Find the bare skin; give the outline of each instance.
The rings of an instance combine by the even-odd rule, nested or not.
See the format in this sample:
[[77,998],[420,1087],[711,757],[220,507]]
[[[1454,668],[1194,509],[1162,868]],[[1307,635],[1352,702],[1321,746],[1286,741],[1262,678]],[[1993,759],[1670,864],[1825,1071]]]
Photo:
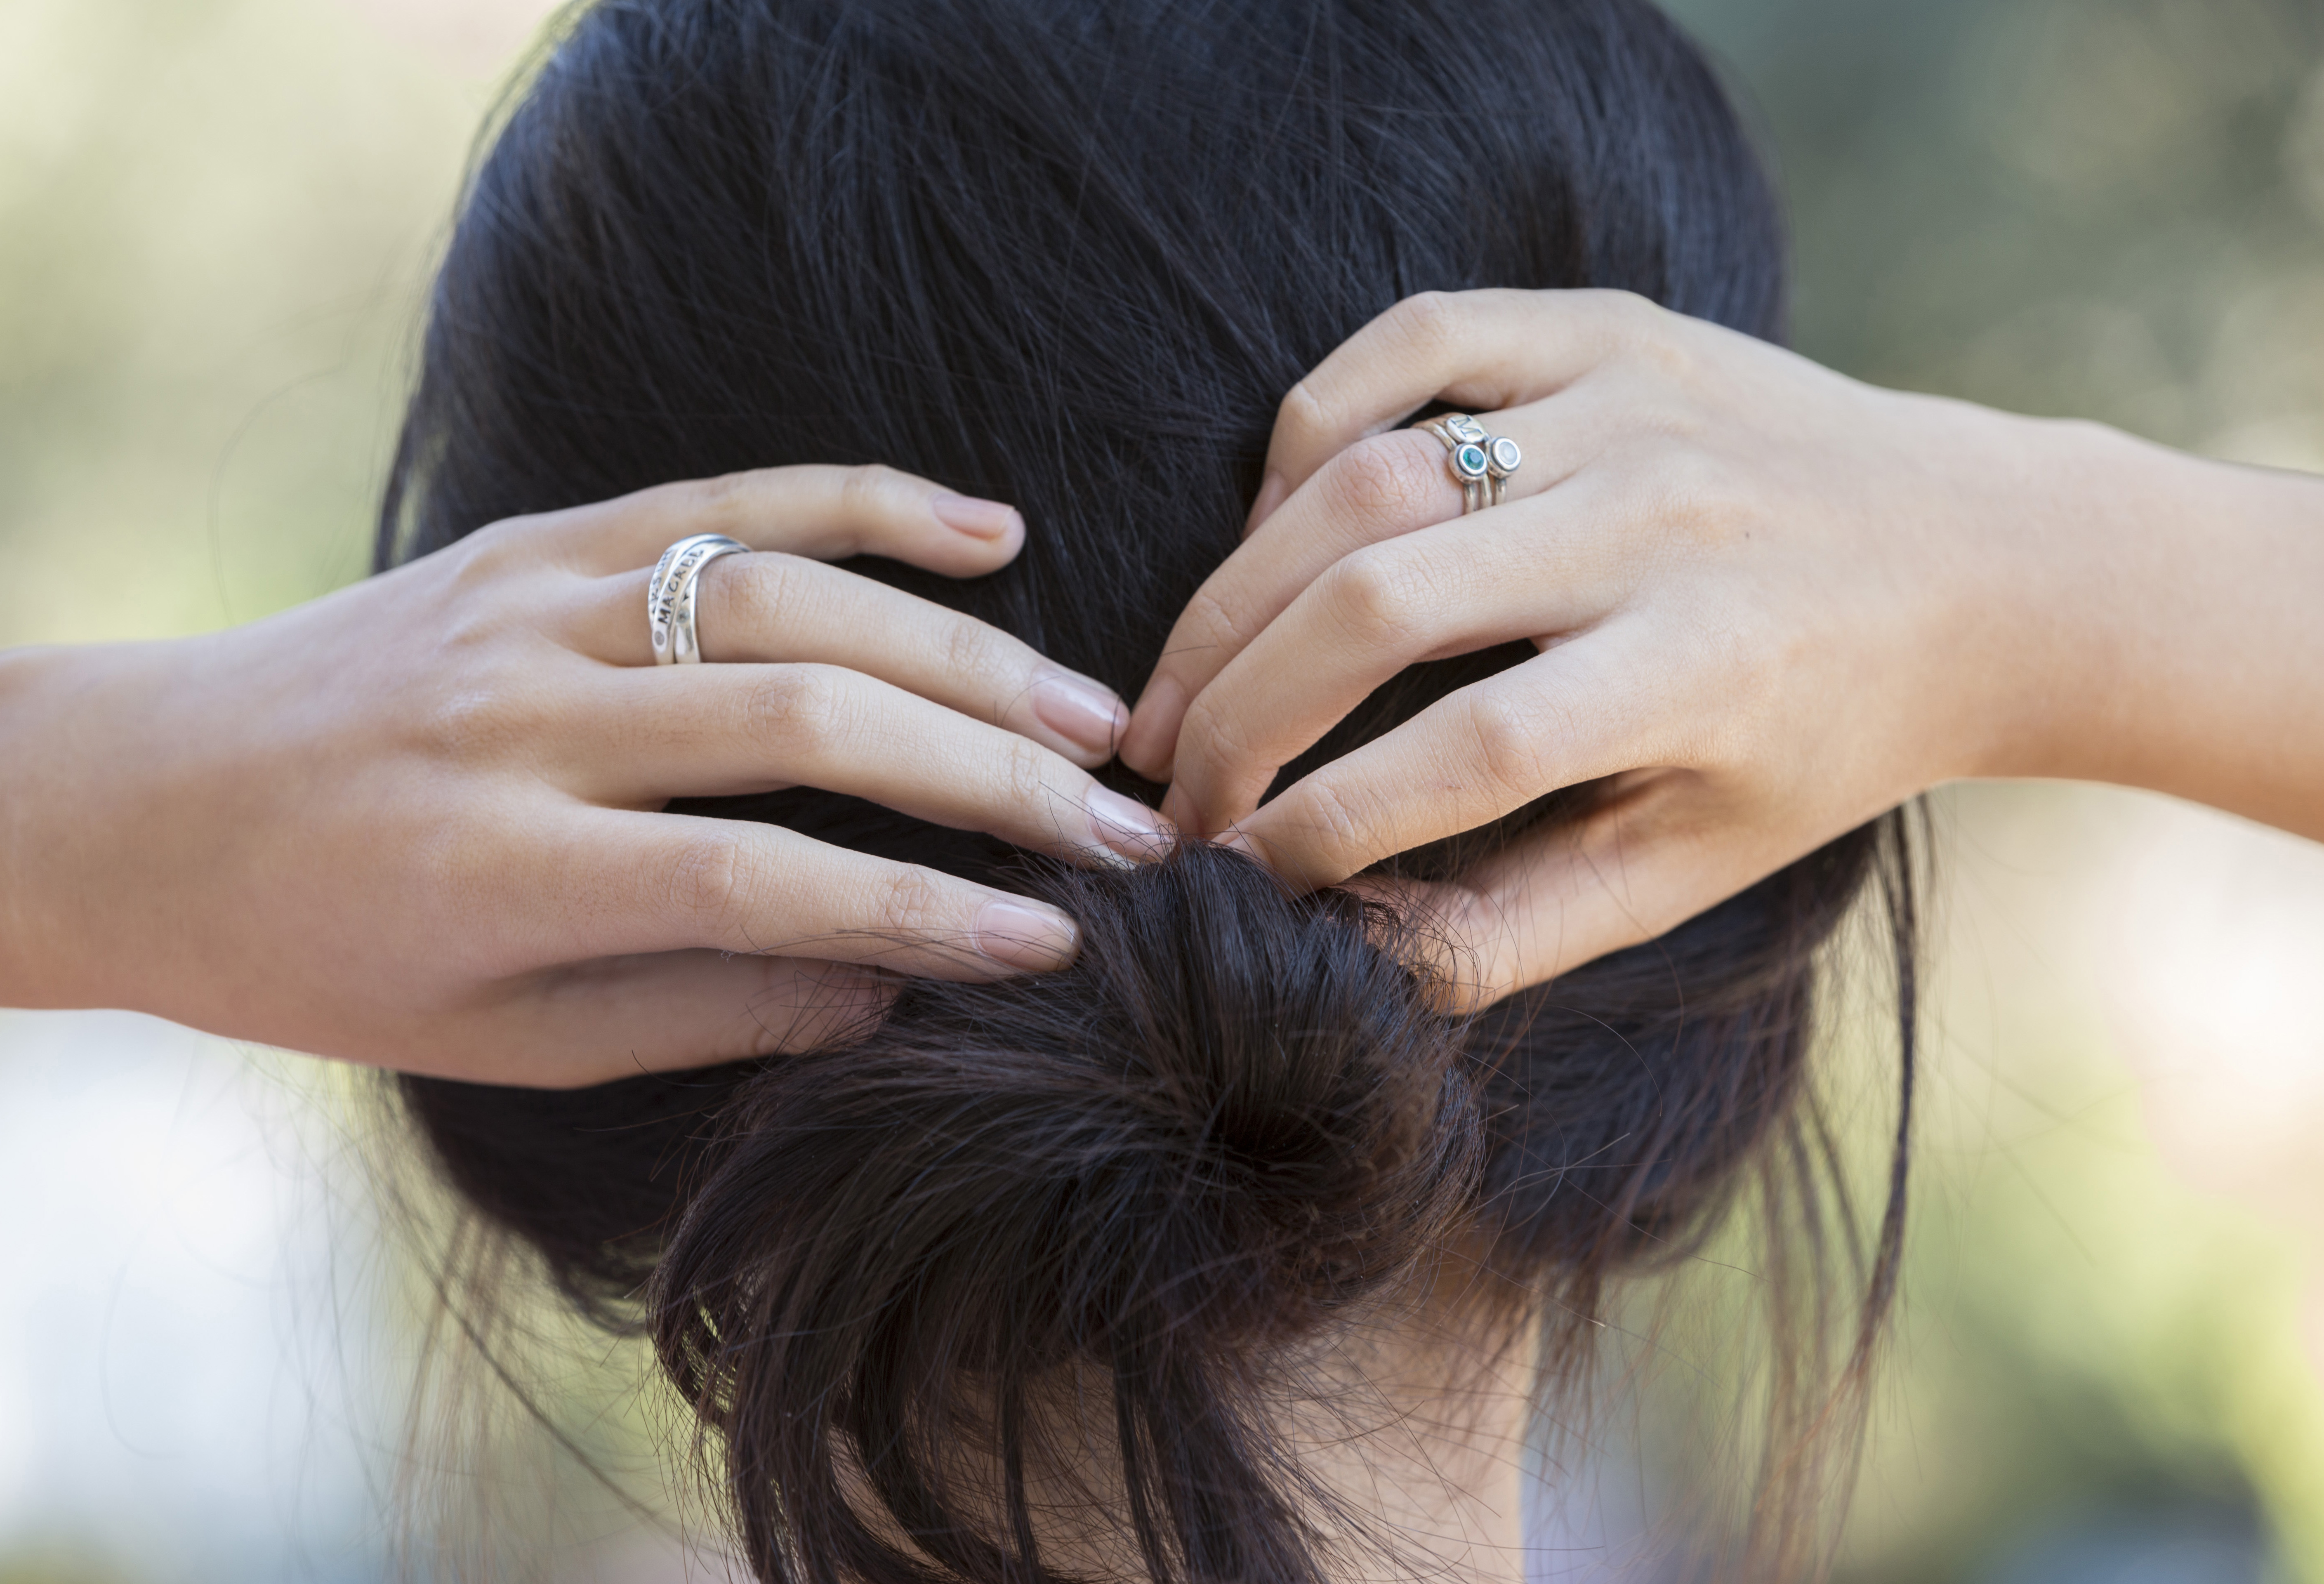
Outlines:
[[[1469,948],[1458,966],[1481,1001],[1658,934],[1925,787],[1968,776],[2107,780],[2179,795],[2317,838],[2324,824],[2324,479],[2203,462],[2091,425],[2034,420],[1864,386],[1784,352],[1618,293],[1490,291],[1410,299],[1350,339],[1286,399],[1247,540],[1190,603],[1136,708],[1121,757],[1171,788],[1163,811],[1186,830],[1242,846],[1300,884],[1336,884],[1386,856],[1479,824],[1564,784],[1615,777],[1614,794],[1589,821],[1546,835],[1432,898]],[[1259,803],[1276,772],[1388,676],[1414,661],[1525,638],[1539,653]],[[1508,504],[1465,519],[1438,440],[1393,425],[1431,400],[1457,404],[1526,449]]]
[[[1093,782],[1123,719],[1120,701],[1000,631],[820,562],[868,551],[964,577],[1004,566],[1023,543],[1018,514],[890,470],[798,467],[650,490],[613,502],[498,524],[411,565],[250,627],[172,642],[14,652],[0,668],[0,1005],[140,1008],[217,1033],[381,1065],[498,1082],[560,1086],[810,1045],[882,1003],[881,971],[974,979],[1062,965],[1075,950],[1071,919],[985,887],[817,843],[772,826],[657,813],[670,798],[816,785],[1085,861],[1129,861],[1155,849],[1155,816]],[[706,665],[653,667],[644,603],[649,568],[668,543],[701,531],[727,532],[763,552],[713,561],[700,586]]]
[[[1484,999],[1655,934],[1919,790],[1960,776],[2085,777],[2172,792],[2316,837],[2324,833],[2324,480],[2202,462],[2088,425],[2037,421],[1864,386],[1764,345],[1613,293],[1487,291],[1409,299],[1357,335],[1286,399],[1249,539],[1189,605],[1120,741],[1126,761],[1173,787],[1164,811],[1187,829],[1241,844],[1299,883],[1320,884],[1582,778],[1618,778],[1604,809],[1434,898],[1466,937],[1469,988]],[[865,548],[963,576],[1006,564],[1024,530],[1006,507],[958,502],[899,474],[799,468],[688,485],[496,527],[412,566],[246,629],[169,643],[0,654],[0,1005],[134,1007],[226,1035],[415,1070],[550,1085],[807,1044],[880,1003],[874,966],[945,975],[1037,971],[1070,960],[1071,922],[964,882],[754,828],[653,814],[671,797],[811,782],[1101,861],[1154,852],[1167,828],[1090,782],[1125,719],[1109,694],[955,614],[812,564]],[[1275,769],[1402,664],[1518,637],[1543,652],[1258,806]],[[721,666],[654,670],[643,649],[643,570],[674,537],[725,530],[767,551],[705,572],[705,629]],[[1432,398],[1462,404],[1527,449],[1509,504],[1465,520],[1435,440],[1389,426]]]
[[[1537,1328],[1529,1317],[1531,1294],[1491,1277],[1471,1251],[1449,1250],[1364,1313],[1286,1351],[1274,1372],[1281,1445],[1310,1483],[1306,1514],[1330,1559],[1332,1577],[1349,1581],[1429,1579],[1446,1584],[1520,1584],[1526,1576],[1524,1471],[1536,1377]],[[1029,1515],[1043,1565],[1071,1578],[1133,1580],[1148,1577],[1127,1514],[1109,1381],[1095,1369],[1061,1371],[1035,1403],[1038,1428],[1026,1460]],[[946,1473],[960,1492],[994,1497],[1005,1487],[995,1460],[965,1448]],[[910,1543],[868,1496],[859,1506],[889,1543],[909,1552]],[[1010,1532],[997,1503],[978,1515],[992,1534]]]
[[[2149,787],[2324,838],[2324,480],[2201,462],[2087,425],[2036,421],[1863,386],[1782,352],[1617,294],[1486,291],[1400,304],[1323,364],[1286,400],[1247,541],[1189,606],[1133,714],[1001,633],[816,564],[864,549],[964,576],[1005,565],[1022,539],[1014,514],[883,470],[794,469],[668,489],[489,530],[438,556],[256,626],[182,642],[0,655],[0,1005],[135,1007],[221,1033],[423,1072],[549,1085],[808,1045],[881,1003],[880,969],[948,976],[1038,971],[1071,960],[1072,924],[985,889],[756,827],[656,814],[671,797],[812,783],[1092,861],[1135,861],[1169,833],[1087,778],[1111,751],[1172,788],[1164,813],[1316,886],[1582,779],[1617,778],[1603,810],[1434,898],[1467,936],[1471,994],[1483,1000],[1656,934],[1920,790],[1961,776],[2060,776]],[[1529,1372],[1486,1380],[1438,1326],[1348,1339],[1342,1358],[1393,1410],[1355,1437],[1317,1423],[1311,1468],[1463,1579],[1519,1578],[1517,1462]],[[1274,774],[1372,686],[1412,660],[1523,638],[1541,654],[1260,804]],[[645,654],[644,569],[674,538],[727,531],[761,549],[704,575],[710,667],[655,670]],[[1391,427],[1432,399],[1459,404],[1527,451],[1508,506],[1464,520],[1437,441]]]

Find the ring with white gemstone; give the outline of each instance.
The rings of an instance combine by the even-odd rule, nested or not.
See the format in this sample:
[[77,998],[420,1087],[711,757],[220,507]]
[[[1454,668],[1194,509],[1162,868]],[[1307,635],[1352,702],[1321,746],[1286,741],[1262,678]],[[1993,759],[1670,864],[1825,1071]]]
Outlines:
[[702,658],[696,619],[697,585],[702,570],[712,561],[724,555],[748,552],[751,547],[726,535],[699,534],[678,539],[663,553],[652,574],[648,585],[648,611],[651,644],[656,665],[699,663]]
[[1506,497],[1507,482],[1521,466],[1523,459],[1522,449],[1516,441],[1504,436],[1491,438],[1485,447],[1488,472],[1490,479],[1490,504],[1502,504]]
[[1522,451],[1513,440],[1490,436],[1472,416],[1451,412],[1414,426],[1435,437],[1447,449],[1447,467],[1463,493],[1463,515],[1502,503],[1506,493],[1506,480],[1522,464]]

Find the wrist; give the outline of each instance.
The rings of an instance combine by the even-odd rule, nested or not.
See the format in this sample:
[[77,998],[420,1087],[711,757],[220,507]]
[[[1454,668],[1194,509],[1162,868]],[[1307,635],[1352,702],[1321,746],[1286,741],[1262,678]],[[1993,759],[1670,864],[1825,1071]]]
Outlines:
[[2116,779],[2109,770],[2141,729],[2137,679],[2146,662],[2141,640],[2170,571],[2154,518],[2156,451],[2112,428],[2089,422],[2032,418],[1946,402],[1959,445],[1949,458],[1956,519],[1948,534],[1956,549],[1959,608],[1947,642],[1935,651],[1932,665],[1960,681],[1950,772],[1957,777]]
[[2324,742],[2312,726],[2324,717],[2324,631],[2312,608],[2324,582],[2324,479],[2200,459],[2098,425],[1990,416],[2006,502],[1989,508],[2002,531],[1983,534],[1989,640],[2006,663],[1989,668],[1988,726],[1964,773],[2101,781],[2172,794],[2310,834],[2324,835]]

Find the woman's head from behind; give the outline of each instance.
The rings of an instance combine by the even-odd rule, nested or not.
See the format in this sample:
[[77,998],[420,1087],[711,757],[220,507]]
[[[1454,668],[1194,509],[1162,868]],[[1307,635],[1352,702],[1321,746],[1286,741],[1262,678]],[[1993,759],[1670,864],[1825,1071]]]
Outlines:
[[[1233,547],[1283,393],[1352,329],[1412,292],[1489,286],[1620,288],[1763,336],[1781,331],[1781,251],[1769,194],[1701,60],[1655,12],[1629,0],[1374,5],[1339,0],[606,0],[576,19],[481,164],[437,289],[422,372],[383,520],[383,557],[421,555],[497,519],[608,497],[659,482],[795,462],[884,462],[1023,510],[1027,546],[1002,573],[956,585],[885,562],[856,567],[1014,632],[1061,664],[1132,690],[1194,588]],[[405,1094],[455,1186],[600,1319],[650,1332],[668,1371],[722,1443],[731,1508],[763,1576],[1038,1577],[1024,1469],[1051,1385],[1101,1371],[1128,1526],[1154,1575],[1289,1580],[1324,1566],[1268,1418],[1268,1362],[1456,1248],[1585,1318],[1607,1275],[1691,1247],[1754,1156],[1794,1125],[1813,953],[1871,872],[1873,836],[1858,832],[1670,935],[1462,1022],[1443,1014],[1411,922],[1342,892],[1295,898],[1240,857],[1200,847],[1129,874],[1032,867],[1001,843],[803,787],[698,806],[1043,894],[1083,921],[1082,959],[1065,974],[981,986],[908,984],[882,1019],[833,1049],[559,1095],[406,1079]],[[1287,774],[1372,736],[1512,657],[1491,651],[1416,668],[1370,700]],[[1583,788],[1397,866],[1430,877],[1588,801]]]

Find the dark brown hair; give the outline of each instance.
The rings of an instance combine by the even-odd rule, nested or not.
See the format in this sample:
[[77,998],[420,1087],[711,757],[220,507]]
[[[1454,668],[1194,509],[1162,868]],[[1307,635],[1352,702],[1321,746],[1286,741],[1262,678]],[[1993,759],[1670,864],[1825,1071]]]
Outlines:
[[[1339,890],[1296,897],[1238,856],[1199,845],[1134,872],[1078,872],[843,797],[806,789],[695,806],[1032,892],[1075,914],[1085,944],[1069,972],[982,986],[911,982],[880,1021],[819,1052],[553,1093],[403,1078],[408,1109],[474,1212],[534,1248],[565,1294],[611,1329],[641,1331],[722,1450],[727,1502],[750,1562],[765,1579],[1047,1581],[1024,1492],[1031,1394],[1069,1368],[1103,1372],[1134,1538],[1153,1579],[1292,1584],[1325,1568],[1264,1411],[1266,1361],[1457,1244],[1541,1303],[1561,1358],[1576,1358],[1608,1278],[1696,1248],[1754,1166],[1812,1216],[1820,1135],[1803,1088],[1818,953],[1876,874],[1886,882],[1910,1012],[1911,895],[1895,819],[1855,832],[1666,935],[1463,1019],[1444,1016],[1407,921]],[[868,559],[854,569],[971,612],[1124,692],[1135,688],[1195,584],[1233,547],[1282,393],[1348,333],[1399,298],[1427,288],[1613,286],[1765,337],[1784,327],[1780,235],[1769,190],[1712,76],[1674,27],[1639,0],[606,0],[578,15],[479,165],[443,268],[380,533],[382,564],[426,553],[498,518],[604,498],[657,482],[798,461],[883,461],[1024,509],[1028,544],[1002,573],[961,585]],[[1520,646],[1414,667],[1343,722],[1289,777],[1529,651]],[[1388,867],[1433,877],[1591,803],[1585,786]],[[1852,1358],[1857,1371],[1892,1288],[1904,1185],[1901,1130]],[[1002,1488],[970,1488],[947,1470],[956,1447],[985,1448]],[[1801,1462],[1786,1444],[1767,1488],[1780,1519]],[[1812,1381],[1796,1425],[1830,1422]]]

